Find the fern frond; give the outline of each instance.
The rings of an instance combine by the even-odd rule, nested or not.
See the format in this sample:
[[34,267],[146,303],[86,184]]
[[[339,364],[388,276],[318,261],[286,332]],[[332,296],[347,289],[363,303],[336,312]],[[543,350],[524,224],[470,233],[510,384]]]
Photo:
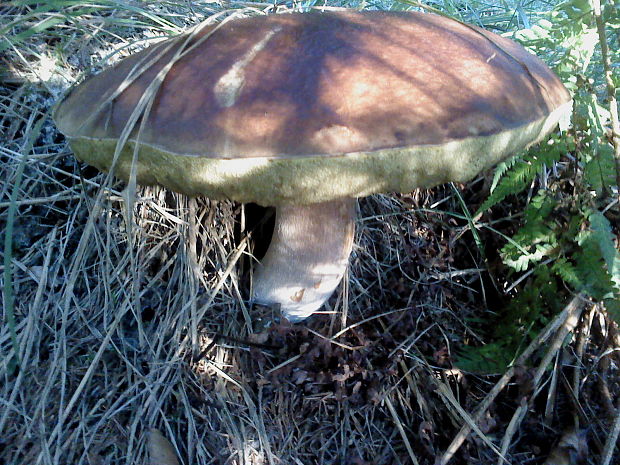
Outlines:
[[531,264],[540,262],[545,257],[558,248],[557,234],[550,225],[554,225],[552,221],[546,221],[556,205],[555,199],[545,191],[540,190],[525,209],[525,223],[517,233],[513,236],[512,240],[503,247],[501,252],[504,263],[517,271],[524,271],[529,268]]
[[473,326],[483,326],[481,333],[488,342],[481,346],[462,346],[458,351],[456,365],[465,370],[487,373],[495,373],[504,371],[548,322],[551,316],[558,313],[563,303],[558,297],[558,280],[547,266],[537,265],[533,271],[533,277],[520,291],[517,295],[504,306],[501,311],[485,318],[482,322],[468,319],[468,323]]
[[617,295],[613,298],[604,300],[603,303],[608,314],[617,324],[620,324],[620,295]]
[[584,283],[580,277],[575,267],[566,257],[561,257],[554,262],[551,268],[560,278],[571,286],[575,289],[579,290],[583,290],[585,287]]
[[511,347],[507,347],[505,341],[494,341],[478,347],[464,346],[458,352],[456,363],[460,369],[471,372],[490,374],[503,372],[513,361],[515,357],[515,350]]
[[589,160],[584,165],[584,179],[589,183],[592,188],[599,196],[608,190],[609,186],[613,186],[616,182],[615,177],[615,165],[612,148],[607,145],[599,145],[596,149],[596,155]]
[[553,138],[548,144],[539,146],[535,149],[530,150],[519,161],[518,157],[514,159],[514,166],[510,169],[505,165],[501,165],[500,170],[503,175],[490,195],[477,211],[476,216],[482,213],[500,202],[510,195],[516,194],[528,188],[531,183],[539,172],[545,167],[551,165],[559,160],[561,155],[565,150],[565,143],[561,142],[557,138]]
[[574,284],[567,280],[577,291],[584,292],[598,300],[613,298],[615,287],[610,275],[607,271],[605,262],[602,256],[597,237],[595,233],[590,229],[586,229],[577,236],[576,241],[579,247],[572,253],[571,262],[574,267],[574,272],[578,279]]
[[608,219],[599,210],[594,210],[589,213],[588,217],[592,233],[593,240],[597,243],[602,257],[607,267],[607,271],[611,279],[615,286],[617,291],[620,291],[620,254],[614,242],[615,237]]
[[490,188],[490,192],[493,193],[502,177],[506,174],[507,171],[515,165],[515,164],[523,159],[523,156],[520,154],[512,157],[498,164],[495,169],[492,183]]

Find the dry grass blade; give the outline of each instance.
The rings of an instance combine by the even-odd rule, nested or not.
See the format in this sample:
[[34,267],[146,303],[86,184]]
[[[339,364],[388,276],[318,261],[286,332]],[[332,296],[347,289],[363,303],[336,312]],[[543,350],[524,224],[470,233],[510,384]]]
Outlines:
[[[39,315],[37,311],[40,307],[44,294],[46,288],[52,253],[54,244],[56,240],[57,230],[55,229],[52,233],[49,239],[49,245],[46,253],[41,275],[41,279],[38,284],[32,308],[34,310],[30,312],[27,324],[23,331],[27,337],[22,342],[19,353],[23,354],[22,361],[24,366],[28,366],[34,347],[35,328]],[[7,403],[8,407],[4,409],[4,413],[0,419],[0,431],[3,431],[12,409],[15,408],[15,401],[20,392],[23,383],[26,378],[24,371],[22,369],[18,375],[8,399],[4,399]]]
[[404,443],[408,453],[411,460],[414,465],[419,465],[419,462],[415,454],[408,438],[408,436],[404,429],[401,421],[390,399],[387,396],[384,401],[388,408],[393,419],[393,420],[397,427],[400,435]]
[[[258,333],[256,317],[261,311],[247,304],[254,256],[259,254],[265,210],[233,203],[188,198],[157,188],[129,187],[76,161],[47,115],[59,95],[83,72],[131,52],[171,31],[179,32],[194,24],[220,26],[227,17],[290,11],[285,5],[228,1],[232,10],[201,2],[45,2],[25,1],[0,5],[0,16],[7,18],[2,57],[10,78],[0,77],[0,231],[13,245],[2,247],[4,283],[14,294],[16,346],[8,324],[0,324],[0,464],[31,465],[309,464],[385,465],[399,463],[467,465],[496,463],[498,433],[514,427],[523,441],[507,441],[511,463],[541,463],[561,434],[566,396],[559,382],[550,425],[542,426],[543,410],[528,403],[530,422],[498,414],[497,404],[516,410],[521,399],[512,367],[501,376],[458,371],[458,354],[463,345],[488,343],[476,322],[490,311],[500,311],[513,294],[521,292],[530,275],[510,287],[510,278],[495,256],[495,269],[487,269],[471,236],[470,223],[453,191],[446,187],[361,199],[356,245],[344,287],[328,304],[329,314],[317,315],[302,325],[274,324]],[[600,312],[591,311],[577,345],[576,369],[566,377],[572,363],[570,349],[556,379],[567,383],[595,455],[605,465],[613,465],[619,419],[612,402],[618,391],[614,376],[618,358],[609,341],[618,336]],[[515,229],[523,206],[517,198],[505,208],[511,213],[477,225],[486,250],[496,250]],[[529,364],[569,317],[565,308],[525,350],[515,365]],[[123,133],[123,143],[137,137],[165,73],[154,81]],[[156,45],[125,83],[101,101],[101,111],[161,54],[166,46]],[[488,178],[482,176],[460,192],[469,210],[480,204]],[[199,28],[173,40],[175,60],[187,55]],[[19,369],[9,363],[15,351],[22,357]],[[14,211],[13,231],[8,231],[9,209]],[[542,377],[539,397],[548,394]],[[598,411],[607,411],[609,419],[596,418]],[[340,9],[334,4],[307,8]],[[0,317],[9,318],[4,304]]]
[[13,187],[8,204],[8,209],[4,239],[4,270],[3,275],[4,279],[3,294],[3,302],[6,313],[7,323],[10,331],[14,354],[13,356],[17,365],[21,365],[21,357],[16,329],[16,324],[14,314],[14,298],[12,285],[13,281],[11,261],[12,261],[13,237],[13,229],[15,217],[15,212],[18,205],[17,197],[22,181],[23,174],[26,166],[26,160],[36,140],[39,136],[45,118],[41,117],[35,121],[36,114],[32,112],[26,131],[25,143],[22,149],[22,155],[17,168]]
[[[66,406],[60,413],[58,421],[55,428],[51,432],[49,436],[49,441],[52,442],[56,441],[58,436],[62,434],[65,427],[65,423],[75,407],[76,403],[78,403],[83,392],[94,373],[102,356],[113,336],[125,313],[119,312],[110,326],[109,330],[98,349],[80,382],[68,402]],[[41,453],[38,457],[36,463],[40,463],[45,460],[44,453]]]

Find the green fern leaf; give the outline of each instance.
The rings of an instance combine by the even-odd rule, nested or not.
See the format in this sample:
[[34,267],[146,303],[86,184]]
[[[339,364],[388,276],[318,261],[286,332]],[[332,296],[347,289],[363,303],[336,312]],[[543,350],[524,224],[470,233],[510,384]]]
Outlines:
[[527,270],[532,263],[537,263],[557,249],[558,245],[557,233],[547,223],[553,225],[552,221],[545,221],[552,213],[556,205],[555,199],[544,190],[540,190],[525,209],[525,223],[508,244],[503,247],[501,252],[504,263],[519,272]]
[[620,296],[616,296],[610,299],[605,299],[603,302],[609,316],[618,324],[620,324]]
[[501,179],[506,173],[509,169],[513,167],[515,164],[523,159],[522,155],[517,155],[512,157],[505,161],[501,162],[496,166],[492,183],[490,188],[490,192],[493,193]]
[[600,211],[594,210],[589,213],[588,217],[592,231],[593,239],[598,245],[602,257],[607,267],[607,271],[617,290],[620,291],[620,254],[617,249],[614,242],[615,237],[608,219]]
[[477,211],[476,215],[480,214],[502,201],[508,196],[519,193],[529,187],[531,183],[543,167],[551,165],[560,159],[561,154],[565,152],[566,146],[556,138],[551,140],[548,144],[542,144],[535,149],[530,150],[521,159],[518,157],[506,163],[514,165],[511,170],[509,165],[501,164],[499,170],[501,178],[498,182],[494,178],[494,183],[495,187],[490,195]]
[[486,343],[482,345],[462,346],[457,351],[456,365],[465,370],[486,373],[496,373],[504,371],[548,322],[551,316],[557,314],[565,303],[558,297],[558,279],[547,266],[538,265],[534,268],[532,279],[521,289],[519,293],[496,313],[486,316],[482,320],[468,319],[468,324],[478,328]]
[[552,266],[552,270],[563,280],[575,289],[579,290],[583,290],[585,286],[578,273],[575,267],[569,262],[567,258],[563,257],[556,260]]
[[600,197],[608,188],[616,183],[615,178],[615,165],[613,155],[613,151],[610,146],[604,145],[598,146],[597,155],[584,164],[584,179],[589,183],[592,188]]
[[503,372],[511,363],[515,357],[515,350],[511,347],[507,347],[504,341],[491,342],[479,347],[465,346],[460,349],[457,355],[456,364],[461,369],[470,372],[490,374]]
[[577,291],[584,292],[591,296],[596,300],[613,299],[614,295],[615,287],[610,275],[607,270],[605,262],[602,256],[600,248],[596,234],[590,229],[586,229],[577,235],[576,241],[579,246],[572,254],[572,261],[578,281],[574,284]]

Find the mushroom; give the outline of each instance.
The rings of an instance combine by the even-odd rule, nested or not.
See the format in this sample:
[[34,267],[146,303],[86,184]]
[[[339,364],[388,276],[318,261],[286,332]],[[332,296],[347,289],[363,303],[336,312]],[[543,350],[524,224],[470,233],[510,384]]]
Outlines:
[[463,182],[515,152],[542,139],[570,109],[572,99],[563,85],[543,62],[512,41],[479,28],[436,15],[413,12],[348,11],[281,14],[231,20],[161,42],[126,59],[75,87],[59,104],[54,115],[58,128],[67,136],[76,155],[85,162],[128,180],[134,163],[137,182],[150,185],[157,184],[188,195],[249,202],[276,207],[276,223],[271,245],[255,274],[252,297],[255,302],[278,305],[289,320],[300,321],[319,309],[334,291],[343,276],[352,249],[357,197],[383,192],[404,192],[451,181]]

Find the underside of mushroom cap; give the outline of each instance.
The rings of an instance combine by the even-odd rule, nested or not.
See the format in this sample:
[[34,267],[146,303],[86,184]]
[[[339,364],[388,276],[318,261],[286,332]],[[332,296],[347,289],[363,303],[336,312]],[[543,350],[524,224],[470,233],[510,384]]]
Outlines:
[[[241,202],[252,202],[270,206],[312,204],[347,197],[359,197],[382,192],[405,192],[421,187],[429,187],[450,181],[461,182],[469,180],[483,169],[495,164],[509,155],[541,139],[556,125],[559,118],[571,109],[568,102],[546,117],[518,129],[484,137],[469,138],[440,145],[417,146],[347,154],[332,157],[258,158],[232,160],[190,156],[182,156],[153,147],[141,145],[137,165],[137,178],[141,184],[158,184],[191,196],[204,195],[215,200],[228,198]],[[72,148],[79,157],[103,171],[109,171],[117,140],[76,138],[70,141]],[[122,150],[114,172],[122,179],[129,179],[135,142],[130,141]]]
[[[569,108],[570,95],[544,63],[513,42],[483,30],[432,14],[372,11],[287,14],[232,20],[215,29],[209,26],[189,39],[184,35],[156,45],[85,81],[66,97],[55,113],[56,121],[79,157],[103,170],[109,169],[117,142],[141,96],[158,73],[185,47],[153,97],[153,104],[139,135],[138,183],[162,185],[184,193],[276,205],[295,203],[306,204],[385,191],[406,191],[452,180],[462,181],[545,135]],[[139,123],[121,155],[114,173],[127,179]],[[117,92],[107,105],[96,105]]]

